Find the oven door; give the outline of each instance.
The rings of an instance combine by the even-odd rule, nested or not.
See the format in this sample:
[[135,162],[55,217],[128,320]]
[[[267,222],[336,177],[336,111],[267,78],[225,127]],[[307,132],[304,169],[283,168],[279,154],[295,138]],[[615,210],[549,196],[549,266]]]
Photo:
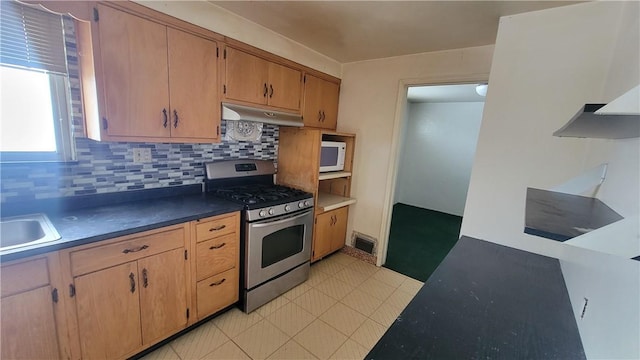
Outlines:
[[267,281],[305,262],[310,261],[310,257],[312,237],[313,211],[308,210],[301,212],[272,219],[245,224],[247,228],[245,243],[246,250],[245,255],[245,275],[244,284],[246,289],[250,289]]

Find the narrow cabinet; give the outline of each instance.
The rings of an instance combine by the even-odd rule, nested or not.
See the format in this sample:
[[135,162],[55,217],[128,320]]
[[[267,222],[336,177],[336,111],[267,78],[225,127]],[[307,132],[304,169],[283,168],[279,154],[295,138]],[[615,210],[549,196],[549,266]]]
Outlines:
[[88,134],[90,138],[97,140],[122,141],[210,142],[220,141],[220,115],[217,70],[218,47],[215,41],[112,7],[117,5],[100,3],[95,6],[90,34],[79,30],[79,50]]
[[272,62],[244,51],[227,46],[224,51],[225,71],[224,76],[223,95],[225,99],[295,111],[300,111],[302,87],[302,71]]
[[335,130],[337,125],[338,106],[339,96],[339,83],[329,81],[310,74],[305,74],[304,79],[304,96],[302,116],[303,115],[304,126],[314,127]]
[[67,350],[66,325],[62,303],[61,295],[55,282],[58,258],[56,253],[49,254],[3,264],[0,270],[1,280],[0,321],[1,359],[39,359],[68,358],[69,354]]
[[187,275],[189,265],[185,240],[189,230],[187,224],[182,224],[61,251],[61,256],[68,272],[69,294],[72,304],[69,315],[78,326],[74,338],[80,357],[87,359],[100,358],[126,358],[186,327],[189,313]]

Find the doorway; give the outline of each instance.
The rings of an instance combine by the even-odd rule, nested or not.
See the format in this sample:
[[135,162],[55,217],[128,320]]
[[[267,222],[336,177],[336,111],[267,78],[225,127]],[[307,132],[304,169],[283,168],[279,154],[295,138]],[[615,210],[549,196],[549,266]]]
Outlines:
[[423,281],[427,279],[458,240],[484,105],[484,97],[476,92],[477,84],[459,84],[457,85],[413,86],[408,88],[406,110],[401,132],[391,220],[385,266],[393,270]]

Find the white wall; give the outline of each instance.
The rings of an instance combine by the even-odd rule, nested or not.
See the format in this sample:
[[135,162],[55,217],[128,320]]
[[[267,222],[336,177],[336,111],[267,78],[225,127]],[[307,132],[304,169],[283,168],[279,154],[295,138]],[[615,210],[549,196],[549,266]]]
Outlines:
[[406,105],[406,85],[473,83],[487,80],[493,51],[493,45],[412,55],[344,64],[340,100],[338,123],[338,130],[357,134],[352,185],[352,195],[358,202],[350,208],[348,235],[354,230],[377,238],[381,243],[386,242],[387,228],[393,194],[394,177],[401,129],[400,125]]
[[[491,86],[487,96],[461,232],[463,234],[562,259],[562,267],[586,353],[589,358],[640,358],[640,307],[638,298],[640,291],[640,262],[600,253],[529,235],[523,234],[526,187],[551,188],[605,161],[609,163],[608,176],[598,196],[624,216],[638,216],[640,140],[610,140],[557,138],[550,135],[567,122],[583,104],[591,102],[607,102],[640,82],[638,57],[639,49],[638,2],[592,2],[501,18],[489,82]],[[580,320],[583,297],[590,298],[588,313]]]
[[483,102],[450,102],[446,103],[408,103],[408,121],[405,125],[406,133],[402,146],[402,153],[396,183],[396,196],[397,202],[460,216],[463,214],[479,130],[482,118]]
[[341,64],[336,61],[309,48],[259,25],[206,1],[138,1],[137,3],[202,27],[288,59],[333,76],[341,77]]

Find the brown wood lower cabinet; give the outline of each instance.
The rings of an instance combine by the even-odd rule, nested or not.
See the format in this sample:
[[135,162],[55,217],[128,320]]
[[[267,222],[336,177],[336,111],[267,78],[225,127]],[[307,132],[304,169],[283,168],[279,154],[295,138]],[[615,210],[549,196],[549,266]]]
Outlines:
[[317,260],[331,253],[340,249],[345,245],[347,225],[348,215],[348,206],[340,208],[322,213],[317,215],[314,230],[315,234],[314,239],[312,261]]

